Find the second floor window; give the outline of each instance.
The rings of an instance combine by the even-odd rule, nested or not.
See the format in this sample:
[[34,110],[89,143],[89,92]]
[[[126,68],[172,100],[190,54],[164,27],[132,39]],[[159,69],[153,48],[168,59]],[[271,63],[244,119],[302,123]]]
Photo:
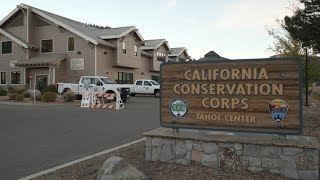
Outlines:
[[122,46],[122,51],[125,55],[126,53],[126,41],[123,41]]
[[134,48],[134,55],[137,56],[138,54],[138,47],[135,43]]
[[12,41],[6,41],[2,42],[2,54],[8,54],[12,53]]
[[74,51],[74,37],[68,37],[68,51]]
[[44,53],[53,52],[53,40],[51,39],[49,40],[41,40],[41,53]]

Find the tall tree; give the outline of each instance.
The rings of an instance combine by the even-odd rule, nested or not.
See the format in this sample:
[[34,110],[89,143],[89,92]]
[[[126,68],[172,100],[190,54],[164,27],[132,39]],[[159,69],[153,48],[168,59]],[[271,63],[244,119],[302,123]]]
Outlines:
[[302,45],[305,47],[311,48],[315,53],[320,53],[320,0],[298,0],[305,5],[303,9],[298,8],[292,16],[286,16],[284,19],[285,24],[284,28],[290,33],[291,37],[303,43]]

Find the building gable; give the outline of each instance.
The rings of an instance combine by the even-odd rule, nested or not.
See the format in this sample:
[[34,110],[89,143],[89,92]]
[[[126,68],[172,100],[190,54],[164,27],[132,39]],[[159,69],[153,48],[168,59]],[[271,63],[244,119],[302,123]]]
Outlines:
[[1,25],[2,28],[8,28],[15,27],[24,26],[24,15],[22,11],[23,10],[18,10],[17,12],[13,14],[10,18]]

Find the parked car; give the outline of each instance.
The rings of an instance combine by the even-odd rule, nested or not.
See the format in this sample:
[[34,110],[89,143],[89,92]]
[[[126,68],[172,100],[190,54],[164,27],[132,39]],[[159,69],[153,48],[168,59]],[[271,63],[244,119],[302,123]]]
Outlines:
[[130,93],[130,89],[128,86],[121,84],[116,84],[114,81],[107,77],[97,76],[82,76],[80,79],[78,84],[68,83],[57,83],[57,85],[58,93],[62,94],[69,90],[73,91],[74,92],[79,96],[80,96],[84,93],[85,89],[86,91],[84,83],[87,82],[85,81],[90,82],[89,90],[94,91],[92,92],[107,93],[115,93],[117,89],[120,93],[121,98],[123,102],[126,102],[129,98]]
[[135,96],[137,94],[148,94],[153,95],[158,98],[160,97],[160,84],[157,82],[153,80],[145,79],[137,79],[134,84],[126,84],[126,86],[129,86],[130,90],[131,96]]

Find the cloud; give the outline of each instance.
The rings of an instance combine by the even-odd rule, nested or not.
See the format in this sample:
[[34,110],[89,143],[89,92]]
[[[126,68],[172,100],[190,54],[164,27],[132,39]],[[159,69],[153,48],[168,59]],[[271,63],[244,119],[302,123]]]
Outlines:
[[167,0],[167,4],[168,8],[172,8],[176,6],[177,4],[177,0]]
[[194,25],[197,24],[196,20],[195,19],[190,17],[187,17],[183,19],[184,24],[185,23]]
[[211,23],[211,27],[216,28],[231,28],[242,29],[263,28],[266,26],[272,26],[276,25],[276,19],[282,19],[286,15],[290,15],[292,12],[293,5],[290,1],[286,0],[270,1],[245,0],[240,0],[235,3],[228,6],[224,9],[225,15],[219,18],[220,19],[212,24]]

